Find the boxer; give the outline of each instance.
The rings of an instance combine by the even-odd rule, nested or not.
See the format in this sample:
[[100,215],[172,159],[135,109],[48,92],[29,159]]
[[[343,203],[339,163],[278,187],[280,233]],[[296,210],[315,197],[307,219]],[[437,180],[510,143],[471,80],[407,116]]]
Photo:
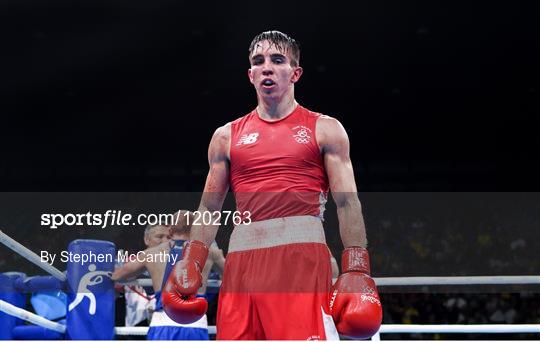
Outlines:
[[[156,304],[147,337],[148,340],[209,340],[208,327],[206,315],[202,315],[199,319],[189,324],[180,324],[170,319],[163,310],[161,293],[163,285],[173,267],[173,257],[164,262],[159,257],[149,258],[142,256],[140,261],[134,260],[115,270],[112,277],[115,281],[132,278],[147,270],[151,277],[156,299]],[[180,256],[177,260],[181,259],[182,252],[189,237],[190,226],[186,224],[186,220],[181,220],[173,231],[171,226],[147,226],[145,233],[145,242],[149,247],[143,252],[147,255],[151,254],[158,255],[162,253],[175,254]],[[224,262],[223,253],[214,242],[210,249],[210,256],[201,271],[202,282],[200,287],[197,291],[199,301],[205,301],[204,296],[206,289],[206,281],[213,266],[222,273]],[[186,211],[181,211],[177,214],[185,217]],[[145,260],[156,260],[151,263]]]
[[[257,94],[257,107],[249,113],[217,129],[210,143],[208,154],[210,168],[198,212],[214,214],[220,211],[230,186],[235,196],[237,209],[246,219],[235,227],[231,236],[219,299],[217,318],[217,338],[229,340],[287,339],[294,340],[319,339],[338,339],[338,333],[358,338],[368,338],[377,331],[382,319],[382,311],[376,288],[370,274],[366,232],[349,153],[349,139],[341,123],[334,118],[309,110],[297,102],[294,95],[295,86],[304,72],[299,63],[301,51],[296,41],[280,31],[266,31],[255,37],[249,47],[250,66],[247,75]],[[204,223],[193,226],[182,262],[176,265],[164,288],[167,293],[166,311],[177,321],[191,320],[199,315],[195,294],[202,281],[201,273],[219,226]],[[329,189],[336,204],[341,238],[345,249],[342,256],[342,274],[332,288],[330,258],[322,224],[324,209]],[[216,56],[227,52],[218,50]]]

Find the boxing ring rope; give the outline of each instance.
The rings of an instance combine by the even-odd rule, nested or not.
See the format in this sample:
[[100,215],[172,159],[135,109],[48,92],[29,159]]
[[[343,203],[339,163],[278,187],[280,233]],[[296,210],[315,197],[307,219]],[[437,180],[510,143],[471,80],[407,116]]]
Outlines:
[[[378,332],[371,340],[380,340],[380,333],[491,333],[540,333],[540,324],[470,324],[466,325],[460,324],[442,324],[438,325],[406,324],[383,324]],[[18,308],[10,304],[0,300],[0,311],[1,311],[43,327],[62,333],[66,332],[66,326],[46,319],[36,315],[23,309]],[[115,334],[119,336],[143,336],[147,334],[149,327],[115,327]],[[209,334],[216,334],[216,326],[208,326]]]
[[0,299],[0,311],[16,317],[42,327],[61,333],[66,333],[66,326],[49,320],[30,312],[15,306]]
[[[438,325],[406,324],[383,324],[377,334],[372,339],[377,341],[377,336],[382,333],[540,333],[540,324],[470,324],[466,325],[460,324],[442,324]],[[49,329],[62,333],[66,332],[66,326],[46,319],[20,308],[0,300],[0,310],[11,315]],[[115,327],[115,334],[119,336],[143,336],[147,334],[149,327]],[[208,326],[209,334],[216,334],[216,326]]]
[[[380,341],[380,333],[485,333],[489,334],[494,333],[540,333],[540,324],[450,324],[429,325],[415,324],[383,324],[377,334],[372,337],[373,341]],[[437,277],[385,277],[373,278],[378,286],[408,286],[431,285],[439,286],[442,285],[509,285],[516,284],[529,285],[540,284],[540,276],[524,275],[526,276],[459,276]],[[117,335],[144,335],[148,332],[148,327],[116,327],[115,331]],[[148,287],[152,285],[150,279],[139,279],[135,281],[140,285]],[[219,286],[221,281],[217,280],[209,281],[208,287]],[[209,334],[216,334],[216,326],[209,326]]]
[[[440,286],[443,285],[511,285],[515,284],[528,285],[540,284],[540,276],[526,275],[524,276],[468,276],[426,277],[379,277],[373,278],[378,286],[409,286],[432,285]],[[151,279],[146,278],[144,279],[138,279],[131,282],[121,283],[127,285],[139,285],[145,287],[152,287]],[[208,287],[218,287],[222,284],[220,280],[212,280],[208,279]]]
[[[540,333],[540,324],[471,324],[467,325],[457,324],[424,325],[419,324],[383,324],[377,334],[373,335],[372,340],[380,341],[380,333]],[[524,275],[526,276],[467,276],[445,277],[389,277],[375,278],[375,282],[379,286],[451,285],[496,285],[519,284],[540,284],[540,276]],[[66,275],[47,263],[42,263],[39,256],[5,234],[0,229],[0,242],[61,281],[66,281]],[[43,327],[61,333],[66,333],[66,326],[49,320],[23,309],[17,307],[0,299],[0,311]],[[119,336],[134,335],[143,336],[147,334],[149,327],[114,327],[115,334]],[[151,286],[151,279],[139,279],[129,283],[137,283],[142,286]],[[208,287],[219,287],[222,282],[218,280],[209,280]],[[208,326],[209,334],[216,334],[216,326]]]
[[382,324],[380,330],[370,339],[373,341],[380,341],[380,334],[383,333],[489,333],[540,333],[540,324],[470,324],[466,325],[460,324],[442,324],[436,325],[408,324]]
[[[442,324],[438,325],[406,324],[383,324],[377,334],[386,333],[474,333],[540,333],[540,324],[471,324],[467,325],[459,324]],[[142,336],[147,334],[149,327],[115,327],[115,333],[120,336]],[[209,334],[216,334],[216,326],[208,326]],[[378,340],[374,336],[372,340]]]
[[416,324],[383,324],[378,333],[540,333],[540,324],[458,324],[432,324],[428,325]]
[[523,276],[459,276],[437,277],[391,277],[373,278],[378,286],[407,286],[430,285],[499,285],[522,284],[530,285],[535,284],[540,284],[540,276],[527,275]]
[[6,246],[35,265],[39,267],[56,278],[61,281],[66,281],[67,279],[64,273],[59,270],[51,265],[47,263],[42,262],[40,257],[35,253],[19,243],[4,233],[0,229],[0,242]]
[[[153,286],[152,281],[150,278],[140,278],[142,279],[137,279],[132,281],[124,282],[119,282],[123,285],[129,286],[132,285],[138,285],[144,287],[151,287]],[[207,283],[207,287],[212,287],[219,288],[221,285],[221,280],[213,279],[208,279]]]

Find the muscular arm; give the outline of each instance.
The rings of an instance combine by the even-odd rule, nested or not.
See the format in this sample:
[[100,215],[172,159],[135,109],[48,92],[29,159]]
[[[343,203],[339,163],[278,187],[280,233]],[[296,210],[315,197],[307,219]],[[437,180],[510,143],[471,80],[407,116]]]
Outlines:
[[349,140],[346,132],[342,125],[337,120],[327,116],[323,116],[318,120],[317,127],[317,138],[323,154],[325,167],[329,180],[330,188],[333,198],[336,203],[341,237],[344,247],[355,246],[367,247],[367,240],[361,205],[357,195],[357,191],[353,169],[349,154]]
[[[229,157],[230,135],[231,130],[230,123],[216,130],[211,140],[208,153],[209,165],[210,169],[207,178],[198,211],[202,214],[206,211],[213,213],[221,210],[225,198],[229,187]],[[190,239],[204,242],[209,247],[214,240],[219,226],[201,224],[201,225],[192,225]]]
[[148,255],[154,255],[154,260],[158,260],[155,257],[161,253],[168,253],[170,249],[170,242],[164,242],[159,245],[154,247],[151,247],[142,252],[143,254],[139,256],[141,261],[136,260],[128,262],[121,267],[116,269],[115,270],[112,276],[112,281],[125,280],[130,280],[135,278],[146,270],[150,273],[153,285],[155,291],[160,290],[162,286],[162,281],[165,269],[165,263],[156,261],[152,262],[146,261]]

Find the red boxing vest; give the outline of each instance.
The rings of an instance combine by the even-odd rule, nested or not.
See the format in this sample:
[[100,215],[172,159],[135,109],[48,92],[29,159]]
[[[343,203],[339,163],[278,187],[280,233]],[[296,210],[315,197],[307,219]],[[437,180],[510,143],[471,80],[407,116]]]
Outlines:
[[299,105],[292,113],[282,119],[275,121],[267,121],[260,118],[256,110],[232,122],[231,127],[230,170],[230,182],[232,190],[235,194],[238,212],[249,212],[252,221],[257,221],[288,216],[309,215],[323,217],[329,187],[322,156],[316,138],[316,123],[321,114],[310,111]]

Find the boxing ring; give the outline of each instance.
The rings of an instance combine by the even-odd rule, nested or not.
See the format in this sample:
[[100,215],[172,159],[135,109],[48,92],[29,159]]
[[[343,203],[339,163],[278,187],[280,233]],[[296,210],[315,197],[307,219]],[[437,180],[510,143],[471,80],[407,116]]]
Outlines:
[[[408,333],[450,333],[454,334],[483,333],[487,334],[520,333],[527,333],[540,334],[540,324],[405,324],[383,324],[377,334],[373,335],[372,340],[381,341],[381,334]],[[448,277],[390,277],[374,278],[378,287],[392,286],[453,285],[467,286],[472,285],[540,285],[540,276],[531,275],[515,276],[506,276],[470,276]],[[69,288],[68,284],[72,276],[70,272],[73,268],[68,265],[68,269],[65,273],[46,263],[42,263],[39,256],[19,243],[0,231],[0,242],[21,256],[49,273],[53,277],[30,277],[30,282],[24,279],[17,282],[17,286],[28,292],[42,285],[47,288]],[[67,319],[68,323],[64,324],[47,319],[0,299],[0,312],[32,323],[36,326],[44,328],[57,334],[58,339],[68,338],[70,322],[71,302]],[[107,326],[111,326],[112,334],[118,336],[142,336],[147,334],[149,327],[114,327],[114,322],[108,322]],[[136,281],[141,286],[151,286],[149,278]],[[213,281],[208,283],[208,287],[220,287],[220,281]],[[216,326],[209,326],[209,334],[216,334]],[[85,321],[77,320],[79,325]],[[114,305],[114,296],[111,303]],[[107,248],[112,243],[107,243]]]

